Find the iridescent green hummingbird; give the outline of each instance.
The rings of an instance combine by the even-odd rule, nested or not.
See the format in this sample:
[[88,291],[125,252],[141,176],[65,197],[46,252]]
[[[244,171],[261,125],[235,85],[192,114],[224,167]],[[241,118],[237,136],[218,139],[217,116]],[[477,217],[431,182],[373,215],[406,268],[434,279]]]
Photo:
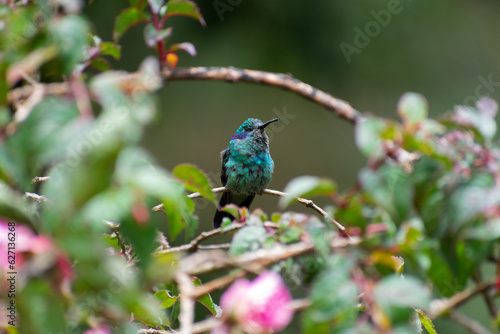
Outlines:
[[219,228],[224,217],[233,218],[230,214],[219,210],[224,206],[231,203],[241,207],[249,207],[251,204],[256,194],[261,192],[267,187],[271,180],[274,167],[274,163],[270,155],[269,148],[269,139],[265,131],[266,126],[281,119],[274,119],[264,123],[260,119],[249,118],[241,125],[232,137],[228,147],[221,152],[222,167],[221,170],[221,181],[223,186],[227,187],[229,191],[223,193],[218,207],[214,217],[214,227]]

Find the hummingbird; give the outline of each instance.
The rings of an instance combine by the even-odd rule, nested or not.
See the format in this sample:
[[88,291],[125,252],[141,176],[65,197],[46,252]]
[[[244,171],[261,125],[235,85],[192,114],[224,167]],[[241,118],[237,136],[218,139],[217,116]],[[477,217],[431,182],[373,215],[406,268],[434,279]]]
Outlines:
[[221,170],[221,181],[223,186],[227,187],[229,191],[223,193],[214,217],[214,227],[219,228],[224,217],[232,217],[229,213],[219,210],[224,206],[231,203],[243,207],[249,208],[256,194],[261,192],[267,187],[271,180],[274,169],[274,163],[270,155],[269,146],[269,139],[264,129],[272,123],[281,120],[278,118],[263,123],[260,119],[248,118],[237,130],[231,138],[229,145],[226,149],[221,152],[222,167]]

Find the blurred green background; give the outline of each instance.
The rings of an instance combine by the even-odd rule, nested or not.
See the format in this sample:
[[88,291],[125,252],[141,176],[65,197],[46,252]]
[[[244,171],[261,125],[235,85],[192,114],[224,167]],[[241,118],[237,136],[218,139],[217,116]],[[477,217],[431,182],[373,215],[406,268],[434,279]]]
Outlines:
[[[498,101],[500,96],[500,2],[493,0],[467,1],[463,0],[421,1],[404,0],[312,1],[285,1],[212,0],[197,1],[208,25],[203,29],[197,21],[187,18],[171,18],[167,23],[175,28],[171,42],[193,42],[199,54],[193,58],[181,52],[179,66],[229,66],[287,73],[350,103],[360,111],[396,118],[396,105],[400,96],[407,91],[419,92],[428,99],[431,115],[437,116],[459,104],[472,104],[479,96],[487,95]],[[170,169],[182,162],[193,163],[204,169],[218,187],[220,166],[219,152],[227,146],[230,137],[247,117],[256,117],[265,121],[280,116],[285,120],[271,129],[271,152],[276,166],[271,188],[281,190],[292,178],[302,175],[326,176],[336,180],[341,189],[348,189],[356,180],[358,171],[366,162],[355,147],[353,126],[320,107],[288,92],[266,86],[237,83],[183,81],[169,83],[159,93],[160,116],[144,138],[144,144],[164,167]],[[129,2],[121,0],[95,0],[85,8],[85,13],[95,24],[95,32],[105,40],[111,40],[114,18]],[[135,71],[143,59],[155,51],[146,48],[142,37],[143,23],[128,31],[122,39],[122,59],[114,64],[117,69]],[[202,231],[211,228],[214,207],[203,202],[197,202]],[[467,306],[468,313],[478,320],[488,319],[482,300],[478,299]],[[446,320],[437,321],[438,333],[466,333],[463,329]],[[253,207],[261,207],[270,212],[276,209],[277,198],[257,197]],[[342,42],[358,49],[347,58],[341,48]],[[360,40],[359,32],[368,29],[368,39]],[[383,17],[388,24],[377,23],[376,16]],[[384,17],[390,8],[394,13]],[[304,210],[299,205],[294,210]]]

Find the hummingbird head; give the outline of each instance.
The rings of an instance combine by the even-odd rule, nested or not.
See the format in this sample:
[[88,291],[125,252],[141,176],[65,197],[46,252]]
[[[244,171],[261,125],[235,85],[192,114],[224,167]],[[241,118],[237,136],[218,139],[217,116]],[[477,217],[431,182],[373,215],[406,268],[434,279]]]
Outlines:
[[249,118],[240,126],[236,132],[231,138],[233,140],[242,140],[247,139],[255,140],[259,142],[263,142],[264,144],[268,144],[268,139],[267,135],[264,130],[268,125],[272,123],[280,120],[279,118],[271,120],[267,122],[263,123],[261,120],[253,118]]

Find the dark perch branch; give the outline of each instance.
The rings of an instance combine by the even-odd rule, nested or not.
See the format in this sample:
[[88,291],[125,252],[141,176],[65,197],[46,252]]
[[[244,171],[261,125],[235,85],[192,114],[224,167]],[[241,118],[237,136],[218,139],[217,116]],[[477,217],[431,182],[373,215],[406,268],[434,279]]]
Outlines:
[[167,69],[163,70],[163,77],[167,80],[205,80],[235,82],[243,82],[263,84],[281,88],[295,93],[324,107],[329,110],[333,111],[339,117],[349,121],[355,123],[361,118],[361,114],[348,103],[297,79],[288,74],[275,73],[230,67],[193,67],[191,68],[185,68]]
[[[203,80],[233,82],[243,82],[261,84],[277,87],[293,92],[328,109],[338,116],[354,124],[362,117],[360,112],[355,109],[348,103],[297,79],[293,78],[291,75],[230,67],[194,67],[188,68],[163,69],[162,76],[166,81],[185,80]],[[11,90],[8,94],[8,98],[9,104],[28,97],[33,93],[34,87],[30,85]],[[43,84],[45,94],[61,95],[70,92],[70,87],[68,83],[52,83],[50,84]],[[123,81],[132,81],[136,79],[139,74],[136,73],[122,75]]]
[[441,299],[433,300],[431,304],[429,313],[428,314],[431,319],[434,319],[449,311],[457,308],[462,305],[475,296],[492,287],[497,283],[493,280],[489,281],[484,281],[479,283],[475,286],[459,292],[447,299]]

